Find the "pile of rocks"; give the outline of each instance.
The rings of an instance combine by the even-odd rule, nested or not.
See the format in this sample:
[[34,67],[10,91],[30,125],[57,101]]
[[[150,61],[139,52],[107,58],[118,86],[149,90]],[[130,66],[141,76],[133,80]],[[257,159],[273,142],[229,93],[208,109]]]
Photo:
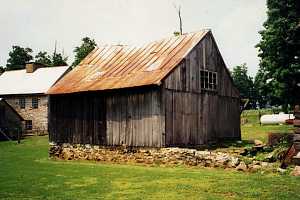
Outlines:
[[76,145],[64,144],[58,145],[54,144],[50,144],[49,153],[50,157],[68,160],[89,160],[109,162],[120,163],[139,163],[151,165],[179,165],[196,166],[211,167],[234,168],[241,171],[256,171],[270,166],[270,163],[257,161],[252,161],[254,162],[245,164],[239,157],[222,152],[200,151],[195,149],[177,148],[161,148],[153,149],[137,148],[115,147],[109,147],[85,145]]

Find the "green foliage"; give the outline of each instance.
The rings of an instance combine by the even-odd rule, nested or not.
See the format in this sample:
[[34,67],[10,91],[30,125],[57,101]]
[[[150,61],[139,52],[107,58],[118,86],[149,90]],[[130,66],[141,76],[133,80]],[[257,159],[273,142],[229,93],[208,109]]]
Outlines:
[[48,136],[41,137],[29,137],[24,140],[18,145],[14,142],[0,142],[0,195],[1,199],[113,199],[182,199],[214,199],[218,200],[225,199],[300,199],[299,188],[299,179],[286,175],[281,175],[254,173],[244,173],[221,169],[197,168],[176,167],[172,168],[164,167],[154,167],[114,164],[109,164],[79,161],[64,161],[52,160],[48,158]]
[[236,86],[239,90],[242,99],[250,99],[250,104],[249,102],[250,107],[255,107],[256,99],[256,92],[252,78],[248,74],[248,69],[246,65],[246,63],[243,64],[238,66],[236,66],[234,67],[232,72],[231,75]]
[[27,62],[28,62],[33,59],[32,55],[32,49],[28,48],[24,48],[19,46],[12,46],[12,50],[9,53],[9,57],[7,61],[6,68],[6,70],[10,70],[21,69],[25,68],[26,61]]
[[[9,53],[9,58],[7,61],[6,70],[24,69],[25,67],[26,62],[30,62],[33,58],[31,54],[33,53],[32,49],[28,48],[24,48],[17,46],[12,46],[13,50]],[[44,51],[40,51],[35,57],[35,62],[43,64],[47,66],[63,66],[67,65],[67,57],[62,57],[64,56],[60,53],[56,53],[55,51],[51,57],[48,53]],[[1,73],[1,69],[0,67],[0,71]]]
[[255,84],[258,87],[260,95],[267,101],[274,105],[284,105],[285,107],[289,104],[294,105],[292,104],[300,103],[300,92],[299,94],[300,87],[296,85],[300,82],[300,26],[299,22],[300,16],[300,2],[297,0],[267,0],[268,12],[268,18],[264,25],[264,30],[260,32],[262,39],[257,46],[259,50],[259,57],[261,58],[260,65],[260,69],[256,77]]
[[54,53],[52,57],[52,66],[65,66],[69,64],[67,64],[67,60],[68,58],[66,57],[62,57],[64,56],[60,53]]
[[62,54],[54,52],[52,56],[48,55],[48,53],[46,52],[39,52],[35,57],[35,62],[43,64],[47,66],[63,66],[68,65],[67,62],[68,57],[63,57]]
[[40,51],[35,57],[35,62],[43,64],[48,66],[52,66],[52,59],[50,55],[49,56],[47,52],[44,52]]
[[5,70],[6,69],[2,66],[0,66],[0,76]]
[[75,47],[74,51],[73,51],[75,54],[75,59],[73,63],[72,62],[72,66],[77,66],[81,61],[82,60],[94,49],[97,45],[94,39],[90,39],[89,37],[85,37],[82,39],[82,43],[79,47]]

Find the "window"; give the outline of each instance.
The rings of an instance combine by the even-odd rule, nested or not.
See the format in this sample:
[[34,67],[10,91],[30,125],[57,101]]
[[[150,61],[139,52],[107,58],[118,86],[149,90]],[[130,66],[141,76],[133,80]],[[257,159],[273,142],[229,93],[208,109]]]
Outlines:
[[205,70],[201,70],[200,72],[201,88],[201,89],[215,91],[217,88],[217,72],[214,72]]
[[33,97],[32,100],[32,108],[37,109],[38,107],[38,98],[37,97]]
[[20,98],[19,100],[19,104],[21,109],[25,109],[25,105],[26,103],[25,98]]
[[26,120],[25,123],[25,129],[28,130],[32,130],[32,120]]

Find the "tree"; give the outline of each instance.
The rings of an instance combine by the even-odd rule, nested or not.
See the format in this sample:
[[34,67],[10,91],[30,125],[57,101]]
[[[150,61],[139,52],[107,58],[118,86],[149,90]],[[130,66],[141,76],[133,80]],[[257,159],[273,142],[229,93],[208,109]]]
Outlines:
[[255,107],[256,103],[256,91],[254,87],[253,79],[248,74],[248,69],[246,65],[246,63],[234,67],[232,72],[231,74],[236,87],[239,89],[241,98],[244,99],[249,99],[249,103],[250,107]]
[[33,49],[27,48],[23,48],[19,46],[12,46],[12,51],[9,52],[9,57],[7,61],[6,68],[8,70],[21,69],[25,68],[26,61],[27,62],[28,62],[33,59],[32,54],[31,56],[32,50]]
[[50,67],[53,66],[63,66],[68,65],[67,62],[68,57],[63,57],[61,53],[58,53],[54,52],[52,56],[48,55],[48,53],[46,52],[42,52],[41,50],[35,57],[35,62],[43,64]]
[[52,57],[52,66],[63,66],[68,65],[67,62],[68,57],[63,57],[61,53],[55,53],[55,51]]
[[258,93],[260,97],[257,99],[261,107],[265,107],[265,105],[269,102],[272,97],[269,92],[271,88],[266,84],[265,85],[265,81],[266,83],[264,71],[261,69],[259,69],[255,77],[254,84],[255,89],[256,87],[257,93]]
[[48,55],[48,53],[44,51],[45,52],[40,51],[35,57],[35,62],[50,66],[52,66],[52,59],[50,55]]
[[82,43],[79,47],[75,47],[74,51],[73,51],[75,54],[75,59],[73,63],[72,62],[72,66],[77,66],[81,61],[82,60],[94,49],[97,45],[94,39],[90,39],[89,37],[86,37],[82,38]]
[[5,70],[3,66],[2,66],[0,66],[0,76]]
[[261,58],[260,65],[260,69],[256,79],[256,83],[259,87],[259,91],[262,96],[267,95],[271,105],[279,104],[284,106],[285,111],[289,103],[291,105],[300,103],[300,96],[298,83],[298,79],[300,71],[300,27],[299,23],[300,15],[300,4],[299,0],[267,0],[268,13],[267,11],[268,16],[267,20],[264,24],[264,30],[260,32],[262,39],[257,46],[259,50],[259,57]]

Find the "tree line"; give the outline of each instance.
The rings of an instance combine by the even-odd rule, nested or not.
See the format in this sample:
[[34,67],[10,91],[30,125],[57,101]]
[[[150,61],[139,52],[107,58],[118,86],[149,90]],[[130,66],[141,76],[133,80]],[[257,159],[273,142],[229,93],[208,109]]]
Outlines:
[[259,69],[255,77],[253,78],[247,75],[247,68],[245,64],[234,67],[232,74],[235,84],[239,88],[242,98],[248,98],[252,102],[248,105],[253,108],[258,102],[261,107],[267,105],[282,105],[284,112],[296,104],[300,104],[300,0],[267,0],[267,19],[263,25],[265,29],[259,32],[262,39],[256,46],[258,48],[260,60]]
[[[9,53],[9,57],[7,61],[6,67],[0,66],[0,74],[5,71],[21,69],[24,69],[27,62],[33,61],[44,65],[49,67],[56,66],[64,66],[68,65],[68,57],[64,56],[63,53],[58,53],[55,46],[54,52],[51,54],[45,51],[40,51],[33,57],[33,50],[28,47],[24,48],[24,47],[14,45]],[[86,57],[97,45],[94,39],[87,37],[81,39],[81,43],[79,46],[75,47],[73,51],[75,55],[74,62],[70,65],[74,67],[78,65],[82,59]]]

